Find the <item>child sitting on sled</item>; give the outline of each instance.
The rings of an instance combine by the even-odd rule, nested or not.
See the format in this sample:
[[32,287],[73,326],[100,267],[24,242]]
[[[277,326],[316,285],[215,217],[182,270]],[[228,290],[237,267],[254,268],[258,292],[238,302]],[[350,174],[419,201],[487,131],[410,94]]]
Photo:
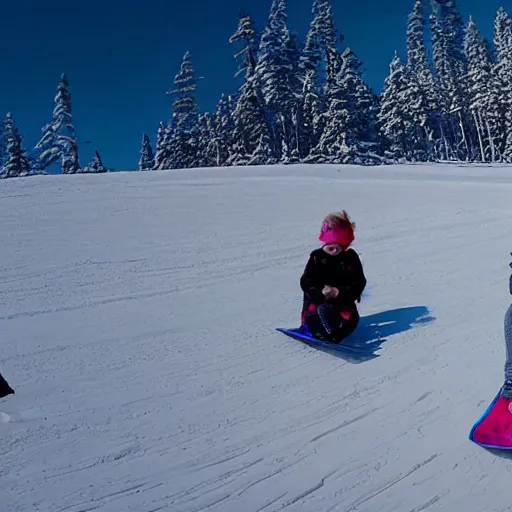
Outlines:
[[340,212],[330,213],[323,221],[319,239],[324,245],[311,253],[303,274],[300,280],[300,285],[304,295],[302,314],[302,328],[307,328],[314,337],[334,343],[339,343],[353,332],[359,323],[360,318],[356,304],[359,300],[367,283],[359,256],[350,246],[354,239],[355,224],[351,220],[346,210]]

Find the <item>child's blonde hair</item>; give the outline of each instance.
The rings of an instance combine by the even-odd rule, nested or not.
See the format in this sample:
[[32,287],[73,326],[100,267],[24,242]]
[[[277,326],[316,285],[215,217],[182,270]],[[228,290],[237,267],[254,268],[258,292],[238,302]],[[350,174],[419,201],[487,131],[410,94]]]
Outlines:
[[330,227],[350,227],[354,232],[356,228],[356,224],[350,219],[350,217],[346,211],[347,210],[342,210],[338,212],[329,213],[323,220],[322,225],[326,224]]

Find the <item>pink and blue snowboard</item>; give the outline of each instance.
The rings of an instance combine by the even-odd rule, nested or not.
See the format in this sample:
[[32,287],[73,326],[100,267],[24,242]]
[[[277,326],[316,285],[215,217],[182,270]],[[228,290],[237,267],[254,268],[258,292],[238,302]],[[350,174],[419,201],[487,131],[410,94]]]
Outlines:
[[469,439],[480,446],[490,449],[505,450],[512,450],[512,399],[501,398],[499,391],[495,397],[479,420],[475,423],[470,432]]

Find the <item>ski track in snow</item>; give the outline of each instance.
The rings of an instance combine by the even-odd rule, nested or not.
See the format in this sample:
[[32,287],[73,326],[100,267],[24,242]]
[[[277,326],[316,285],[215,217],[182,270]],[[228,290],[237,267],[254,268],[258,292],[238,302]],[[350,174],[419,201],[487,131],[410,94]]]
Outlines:
[[[481,512],[511,511],[508,491],[512,469],[511,458],[481,449],[467,439],[469,430],[501,386],[504,357],[503,316],[509,303],[508,282],[512,232],[512,167],[416,166],[369,168],[329,166],[298,166],[108,174],[92,176],[50,176],[5,180],[0,185],[1,236],[0,255],[0,370],[17,393],[0,401],[0,491],[2,512],[157,512],[275,512],[409,512],[458,510]],[[358,225],[355,248],[362,258],[370,287],[359,308],[363,319],[372,317],[378,325],[362,325],[356,337],[382,342],[377,358],[359,363],[304,345],[273,329],[298,325],[302,298],[298,281],[310,251],[315,248],[322,216],[336,208],[346,208]]]

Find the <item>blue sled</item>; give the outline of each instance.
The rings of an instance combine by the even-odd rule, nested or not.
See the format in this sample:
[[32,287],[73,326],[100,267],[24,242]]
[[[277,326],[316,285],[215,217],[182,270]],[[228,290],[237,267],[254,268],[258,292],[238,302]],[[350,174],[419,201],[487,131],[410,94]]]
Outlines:
[[291,329],[281,328],[277,328],[276,330],[283,333],[288,336],[301,341],[333,350],[342,353],[356,355],[373,355],[372,351],[364,347],[352,345],[346,340],[344,340],[338,344],[328,342],[320,340],[312,336],[310,332],[303,328],[295,328]]

